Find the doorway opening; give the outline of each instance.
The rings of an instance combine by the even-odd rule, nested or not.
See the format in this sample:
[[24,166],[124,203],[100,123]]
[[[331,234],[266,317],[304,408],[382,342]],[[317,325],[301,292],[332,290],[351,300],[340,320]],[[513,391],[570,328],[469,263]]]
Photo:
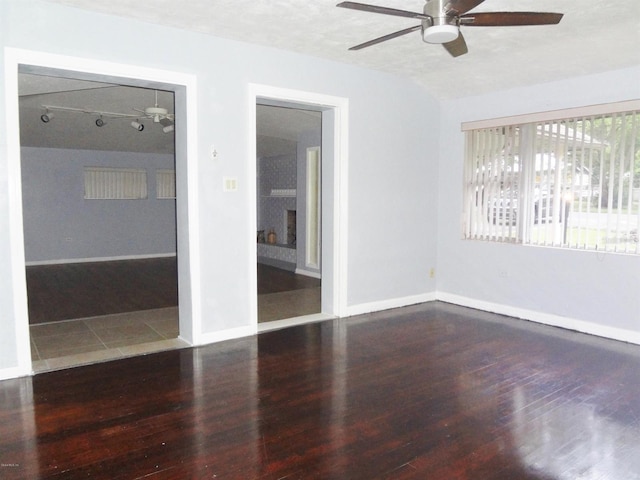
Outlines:
[[[346,313],[347,283],[347,211],[346,206],[348,161],[348,99],[263,85],[250,84],[250,92],[255,143],[253,147],[256,182],[254,204],[256,209],[252,221],[258,230],[258,240],[254,258],[260,257],[263,248],[269,248],[269,232],[273,228],[272,241],[287,235],[285,231],[279,232],[277,225],[271,225],[264,211],[259,212],[261,197],[285,210],[296,209],[296,250],[287,262],[295,264],[292,274],[298,274],[293,281],[316,282],[312,287],[299,290],[319,289],[319,309],[317,313],[280,315],[286,318],[259,323],[258,268],[264,268],[257,262],[257,268],[249,273],[256,279],[252,307],[258,332],[340,317]],[[265,145],[282,144],[282,136],[278,134],[285,122],[266,122],[261,125],[259,117],[269,107],[277,107],[270,113],[295,112],[300,124],[310,117],[320,121],[320,127],[315,134],[298,136],[300,132],[288,139],[294,145],[289,147],[295,168],[294,178],[275,175],[277,182],[268,187],[259,165],[260,159],[266,157],[259,145],[259,134],[269,138]],[[295,206],[284,206],[282,196],[290,196],[289,201]],[[280,214],[283,224],[286,215]],[[308,251],[315,251],[309,256]]]
[[[185,238],[185,219],[178,206],[181,200],[175,181],[186,161],[178,160],[177,151],[184,157],[185,145],[175,145],[174,132],[186,112],[184,87],[165,83],[122,78],[20,64],[19,70],[20,159],[24,253],[32,368],[35,373],[190,345],[180,336],[190,319],[179,319],[178,283],[189,293],[189,267],[178,255],[180,237]],[[144,108],[150,105],[164,109],[157,118],[147,116]],[[138,112],[130,106],[142,106]],[[117,115],[132,114],[136,118]]]
[[321,294],[322,272],[320,262],[313,264],[307,263],[309,244],[320,243],[320,206],[321,184],[319,153],[316,162],[310,166],[307,159],[307,150],[320,151],[322,132],[322,112],[304,109],[300,106],[279,106],[259,103],[256,107],[257,206],[257,266],[258,322],[263,323],[321,313]]

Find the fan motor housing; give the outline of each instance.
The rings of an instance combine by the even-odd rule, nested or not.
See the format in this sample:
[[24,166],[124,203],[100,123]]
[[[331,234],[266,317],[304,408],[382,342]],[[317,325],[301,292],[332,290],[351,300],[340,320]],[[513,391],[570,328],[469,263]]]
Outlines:
[[154,123],[158,123],[160,119],[160,117],[164,117],[168,115],[168,110],[164,108],[158,107],[147,107],[149,108],[145,108],[145,114],[148,116],[153,118]]

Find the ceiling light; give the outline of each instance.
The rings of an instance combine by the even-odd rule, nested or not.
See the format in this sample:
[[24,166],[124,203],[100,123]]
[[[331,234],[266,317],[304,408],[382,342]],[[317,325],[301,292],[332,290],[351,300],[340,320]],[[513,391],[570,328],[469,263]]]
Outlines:
[[154,123],[159,123],[161,118],[162,117],[166,117],[168,113],[167,109],[155,106],[156,107],[151,107],[145,108],[145,115],[151,118],[153,118]]
[[43,123],[48,123],[54,116],[55,115],[47,110],[44,114],[42,114],[40,118]]
[[101,127],[105,125],[105,123],[101,116],[97,119],[96,119],[95,123],[97,127]]
[[456,39],[459,34],[459,30],[457,26],[453,25],[444,24],[442,25],[435,25],[428,27],[423,30],[423,40],[428,43],[435,44],[441,44],[450,42]]
[[165,127],[163,127],[162,131],[165,133],[169,133],[174,131],[175,128],[174,125],[169,125]]
[[138,122],[140,121],[132,121],[130,125],[131,125],[131,127],[139,131],[143,131],[144,129],[144,125],[140,123]]

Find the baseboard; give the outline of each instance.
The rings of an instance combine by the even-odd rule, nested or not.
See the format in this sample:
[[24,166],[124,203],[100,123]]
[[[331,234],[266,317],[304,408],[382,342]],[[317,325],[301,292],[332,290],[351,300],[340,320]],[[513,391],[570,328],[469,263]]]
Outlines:
[[258,333],[281,329],[295,326],[304,325],[317,322],[336,319],[336,317],[329,315],[320,313],[318,314],[312,314],[280,320],[276,320],[258,324]]
[[220,342],[233,339],[251,336],[257,333],[257,328],[254,324],[253,326],[247,326],[227,329],[198,335],[194,340],[193,346],[198,346]]
[[30,367],[26,369],[19,367],[14,367],[10,368],[0,369],[0,381],[15,378],[23,377],[32,375],[32,371]]
[[68,264],[83,263],[102,262],[143,259],[162,258],[175,257],[177,253],[173,252],[174,253],[156,254],[130,255],[107,257],[95,257],[89,258],[67,259],[49,260],[39,261],[29,261],[25,262],[25,266],[36,266],[51,265]]
[[509,316],[542,324],[602,337],[619,341],[640,345],[640,332],[613,327],[606,326],[572,318],[559,316],[521,308],[474,299],[444,292],[437,292],[435,296],[437,300],[458,305],[493,313]]
[[299,268],[295,268],[295,273],[301,275],[310,277],[318,279],[321,279],[322,277],[321,273],[319,272],[312,271]]
[[417,295],[397,298],[380,301],[348,306],[345,316],[351,316],[397,308],[428,302],[437,300],[435,292]]

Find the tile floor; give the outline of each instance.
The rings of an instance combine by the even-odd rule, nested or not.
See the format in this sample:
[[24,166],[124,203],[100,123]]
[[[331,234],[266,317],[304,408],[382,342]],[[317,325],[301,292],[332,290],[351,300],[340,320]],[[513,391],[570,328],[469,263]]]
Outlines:
[[[32,366],[34,372],[38,373],[165,350],[188,347],[188,343],[178,338],[178,307],[165,308],[40,324],[30,326]],[[313,314],[320,312],[320,287],[260,295],[258,297],[259,320],[261,323]]]
[[148,353],[164,350],[186,347],[188,343],[178,339],[178,307],[150,310],[34,325],[30,326],[32,363],[33,369],[36,373]]
[[308,288],[281,292],[268,294],[258,295],[258,315],[260,323],[318,313],[321,311],[321,287],[315,288]]

